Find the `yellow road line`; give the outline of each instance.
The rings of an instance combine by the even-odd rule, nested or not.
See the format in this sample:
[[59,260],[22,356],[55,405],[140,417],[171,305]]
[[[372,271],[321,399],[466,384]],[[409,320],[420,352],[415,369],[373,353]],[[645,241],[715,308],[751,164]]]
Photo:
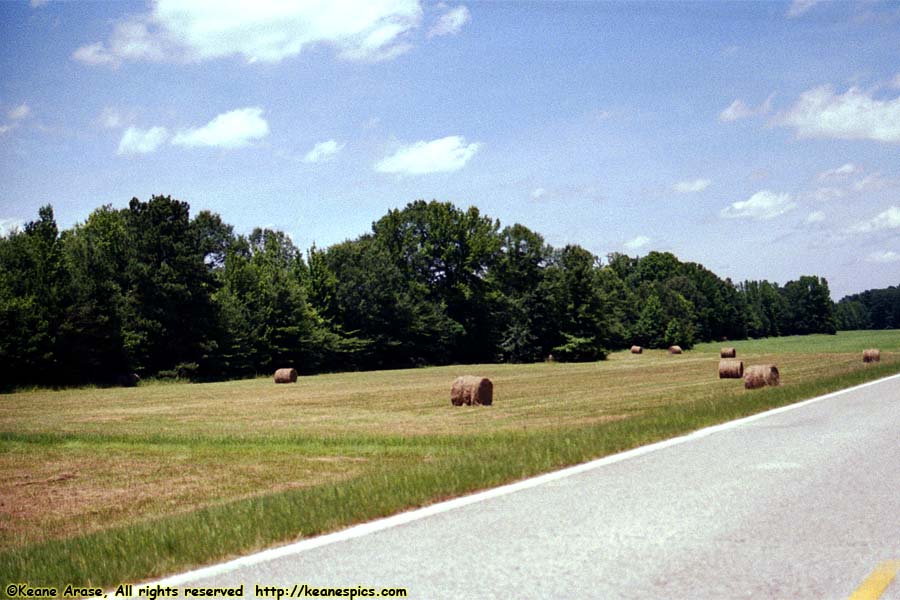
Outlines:
[[869,575],[849,598],[849,600],[877,600],[884,592],[896,575],[900,567],[900,560],[888,560],[879,564],[873,572]]

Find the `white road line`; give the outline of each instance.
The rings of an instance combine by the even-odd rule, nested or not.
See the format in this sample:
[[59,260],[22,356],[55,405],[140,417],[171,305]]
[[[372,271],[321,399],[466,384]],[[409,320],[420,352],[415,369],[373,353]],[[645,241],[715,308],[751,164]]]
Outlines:
[[754,421],[793,410],[843,394],[899,378],[900,373],[817,397],[728,422],[704,428],[685,435],[661,441],[577,465],[498,487],[350,527],[346,529],[259,552],[222,563],[171,576],[157,581],[149,582],[132,588],[135,596],[141,588],[160,586],[179,586],[201,579],[209,578],[247,566],[255,565],[335,543],[361,537],[483,501],[539,486],[545,483],[558,480],[677,445],[690,442],[718,432],[729,430]]

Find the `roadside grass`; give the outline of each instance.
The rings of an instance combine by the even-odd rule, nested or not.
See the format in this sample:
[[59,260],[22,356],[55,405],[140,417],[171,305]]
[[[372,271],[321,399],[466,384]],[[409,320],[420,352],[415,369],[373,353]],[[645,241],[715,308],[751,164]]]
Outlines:
[[[269,378],[227,383],[30,392],[0,397],[0,529],[5,545],[0,552],[0,581],[50,585],[69,583],[108,586],[155,577],[350,525],[685,433],[703,427],[900,372],[900,335],[895,332],[869,332],[705,345],[678,357],[654,350],[639,356],[615,352],[607,362],[586,364],[479,365],[306,377],[293,386],[274,386]],[[733,344],[744,363],[778,363],[784,386],[746,392],[739,381],[717,380],[718,348]],[[461,373],[482,373],[495,381],[495,406],[452,408],[448,398],[451,379]],[[882,363],[862,365],[861,348],[882,347]]]

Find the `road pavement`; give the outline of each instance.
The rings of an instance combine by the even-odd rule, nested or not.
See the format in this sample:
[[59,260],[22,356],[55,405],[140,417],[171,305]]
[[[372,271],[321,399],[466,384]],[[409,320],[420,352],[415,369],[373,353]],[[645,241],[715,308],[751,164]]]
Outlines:
[[[885,561],[900,559],[900,377],[893,377],[848,391],[726,425],[523,484],[351,530],[164,581],[186,587],[243,586],[250,597],[258,588],[301,586],[364,589],[405,588],[412,599],[707,598],[847,598]],[[900,598],[900,581],[894,579],[881,598]]]

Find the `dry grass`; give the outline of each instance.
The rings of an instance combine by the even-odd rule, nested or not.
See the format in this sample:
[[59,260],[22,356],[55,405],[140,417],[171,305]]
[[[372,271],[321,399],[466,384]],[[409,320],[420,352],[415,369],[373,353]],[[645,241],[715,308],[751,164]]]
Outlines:
[[[270,377],[227,383],[146,385],[135,388],[34,391],[0,397],[0,534],[8,546],[25,546],[46,540],[73,537],[119,525],[140,522],[252,496],[271,494],[288,489],[321,485],[460,452],[460,437],[555,430],[628,419],[659,407],[701,402],[714,403],[748,394],[739,381],[718,379],[719,347],[686,353],[674,361],[665,350],[646,350],[641,356],[625,351],[612,354],[607,362],[583,364],[481,365],[475,370],[494,382],[494,404],[490,407],[451,407],[448,398],[451,383],[459,375],[472,371],[472,366],[302,377],[293,386],[273,386]],[[779,364],[784,388],[867,368],[853,352],[765,353],[740,351],[745,362]],[[900,364],[900,352],[882,352],[882,364]]]

